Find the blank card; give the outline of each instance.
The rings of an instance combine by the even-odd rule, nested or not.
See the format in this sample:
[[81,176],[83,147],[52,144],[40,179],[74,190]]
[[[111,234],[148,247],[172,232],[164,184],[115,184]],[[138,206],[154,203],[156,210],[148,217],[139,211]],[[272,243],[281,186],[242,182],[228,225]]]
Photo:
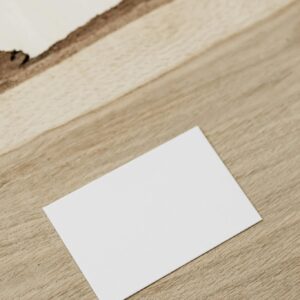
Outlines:
[[104,300],[119,300],[128,297],[213,248],[261,220],[260,216],[224,165],[199,128],[193,128],[162,145],[68,195],[44,208],[45,212],[99,299]]

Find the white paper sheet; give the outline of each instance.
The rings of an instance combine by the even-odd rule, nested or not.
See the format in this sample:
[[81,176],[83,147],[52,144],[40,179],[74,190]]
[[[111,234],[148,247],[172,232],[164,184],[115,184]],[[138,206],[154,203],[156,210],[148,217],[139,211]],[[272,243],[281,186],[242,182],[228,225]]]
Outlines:
[[94,17],[107,11],[121,2],[121,0],[26,0],[0,0],[0,51],[21,50],[33,57],[38,55],[45,51],[52,45],[58,41],[64,39],[70,33],[79,27],[84,25]]
[[194,128],[70,194],[44,208],[47,215],[97,296],[102,300],[117,300],[126,298],[242,231],[261,220],[261,218],[201,132],[198,128]]

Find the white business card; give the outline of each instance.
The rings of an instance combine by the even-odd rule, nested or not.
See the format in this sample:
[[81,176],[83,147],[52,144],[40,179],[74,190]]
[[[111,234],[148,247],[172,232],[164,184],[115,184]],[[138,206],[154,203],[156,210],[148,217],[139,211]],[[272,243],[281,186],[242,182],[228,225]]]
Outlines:
[[199,128],[193,128],[162,145],[68,195],[44,208],[45,212],[99,299],[104,300],[118,300],[126,298],[194,259],[261,220],[260,216],[211,146]]

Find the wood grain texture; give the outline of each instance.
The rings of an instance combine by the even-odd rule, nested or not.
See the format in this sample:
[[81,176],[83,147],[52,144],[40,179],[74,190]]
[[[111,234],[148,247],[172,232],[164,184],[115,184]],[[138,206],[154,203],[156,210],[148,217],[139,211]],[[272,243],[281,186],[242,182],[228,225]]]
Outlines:
[[4,153],[29,141],[46,131],[59,126],[71,120],[112,101],[124,95],[184,63],[192,57],[207,50],[215,44],[227,38],[281,9],[289,0],[255,1],[241,1],[233,0],[229,1],[217,0],[213,1],[183,0],[176,0],[153,11],[111,34],[106,36],[95,43],[55,66],[10,90],[0,95],[0,136],[9,136],[0,140],[0,153]]
[[[151,40],[157,39],[160,47],[154,48],[153,63],[139,64],[140,60],[133,57],[140,54],[133,51],[126,65],[134,78],[147,74],[142,81],[133,81],[128,72],[121,82],[99,81],[108,89],[118,90],[105,102],[102,97],[105,89],[97,89],[97,99],[92,106],[87,93],[90,81],[92,89],[96,89],[94,78],[101,72],[82,69],[86,65],[92,67],[84,51],[98,52],[101,43],[117,44],[126,32],[132,38],[167,12],[173,16],[165,20],[166,24],[172,24],[176,5],[187,15],[192,12],[188,4],[175,0],[113,33],[51,69],[2,94],[0,100],[1,117],[11,121],[5,129],[1,118],[0,196],[0,299],[96,299],[92,291],[44,214],[41,208],[57,199],[188,129],[199,125],[263,218],[262,222],[183,267],[135,295],[131,299],[163,300],[176,299],[299,299],[300,295],[300,55],[300,2],[274,1],[255,1],[252,12],[246,1],[226,21],[230,22],[235,17],[250,21],[234,23],[229,31],[211,32],[213,39],[205,43],[197,33],[198,24],[190,36],[189,25],[179,32],[171,25],[168,32],[158,37],[155,30]],[[86,89],[76,89],[76,76],[58,86],[55,76],[72,74],[72,67],[81,57],[84,61],[79,68],[84,78]],[[73,107],[68,94],[57,93],[56,88],[65,89],[68,84],[73,86],[78,95]],[[157,62],[163,63],[168,54],[174,63],[155,71]],[[212,15],[212,1],[200,1],[207,6],[201,15]],[[168,38],[170,34],[174,39],[173,44],[160,42],[160,38]],[[57,110],[48,104],[51,100],[61,104]],[[57,115],[50,123],[46,113]],[[127,52],[138,40],[125,46]],[[43,93],[39,88],[39,83],[46,83]],[[4,108],[12,114],[3,116]],[[72,115],[64,115],[66,110],[72,110]],[[31,115],[35,122],[25,122]],[[18,121],[23,120],[24,132]],[[190,47],[182,47],[184,40]],[[32,94],[39,97],[35,103]],[[38,119],[35,109],[41,115]]]

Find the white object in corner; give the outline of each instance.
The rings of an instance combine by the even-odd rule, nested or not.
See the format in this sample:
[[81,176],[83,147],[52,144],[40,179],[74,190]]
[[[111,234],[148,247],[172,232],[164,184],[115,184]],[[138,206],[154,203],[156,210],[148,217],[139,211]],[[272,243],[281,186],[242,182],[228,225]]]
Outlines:
[[41,0],[0,0],[0,51],[4,51],[21,50],[33,57],[38,55],[45,51],[51,46],[60,40],[64,39],[67,35],[79,27],[84,25],[94,17],[107,11],[120,3],[123,0],[53,0],[49,1]]

